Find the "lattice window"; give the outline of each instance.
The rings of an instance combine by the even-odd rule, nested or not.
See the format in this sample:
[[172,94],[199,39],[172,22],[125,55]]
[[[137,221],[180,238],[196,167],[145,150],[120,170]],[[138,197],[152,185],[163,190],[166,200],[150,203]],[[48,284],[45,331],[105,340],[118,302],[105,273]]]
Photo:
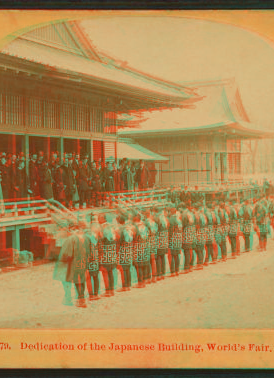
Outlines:
[[29,118],[30,126],[36,128],[40,128],[42,125],[42,104],[40,99],[35,99],[31,98],[29,101]]

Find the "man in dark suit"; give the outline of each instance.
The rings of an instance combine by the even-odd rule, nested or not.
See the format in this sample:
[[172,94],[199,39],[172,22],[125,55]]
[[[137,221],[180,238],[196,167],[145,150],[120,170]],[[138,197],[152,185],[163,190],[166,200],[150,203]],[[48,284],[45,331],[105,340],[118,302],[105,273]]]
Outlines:
[[10,169],[7,163],[6,157],[6,153],[2,153],[1,158],[0,170],[2,181],[1,183],[3,195],[3,199],[8,199],[9,197],[10,187],[11,183],[10,176]]

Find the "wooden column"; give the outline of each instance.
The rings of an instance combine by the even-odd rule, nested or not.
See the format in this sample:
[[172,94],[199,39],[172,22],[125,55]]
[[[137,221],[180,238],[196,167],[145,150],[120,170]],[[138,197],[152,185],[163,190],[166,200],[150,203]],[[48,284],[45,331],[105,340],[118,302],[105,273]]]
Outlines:
[[61,162],[63,158],[64,150],[64,138],[62,137],[61,136],[58,140],[58,149],[60,161]]
[[25,155],[26,161],[26,171],[28,176],[29,174],[29,158],[28,160],[29,154],[29,135],[26,134],[24,137],[23,145],[24,143],[23,150]]
[[6,231],[4,227],[0,233],[0,250],[5,250],[6,248]]
[[89,148],[88,146],[90,156],[90,160],[92,161],[94,160],[93,153],[93,141],[91,138],[88,142],[89,144]]
[[12,134],[12,154],[15,155],[16,153],[16,134]]
[[12,232],[12,248],[17,250],[20,251],[20,231],[18,227],[19,226],[15,226],[15,230],[13,231]]

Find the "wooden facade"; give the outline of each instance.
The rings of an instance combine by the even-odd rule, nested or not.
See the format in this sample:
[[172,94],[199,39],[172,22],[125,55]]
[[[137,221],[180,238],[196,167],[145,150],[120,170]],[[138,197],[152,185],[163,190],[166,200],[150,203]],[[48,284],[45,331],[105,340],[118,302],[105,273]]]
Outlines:
[[241,141],[230,139],[223,135],[197,135],[194,137],[188,135],[184,136],[169,136],[165,135],[152,138],[144,137],[135,137],[135,140],[143,146],[170,159],[167,163],[161,163],[157,164],[157,170],[156,183],[160,185],[178,184],[193,185],[199,185],[223,182],[228,180],[238,181],[241,177]]

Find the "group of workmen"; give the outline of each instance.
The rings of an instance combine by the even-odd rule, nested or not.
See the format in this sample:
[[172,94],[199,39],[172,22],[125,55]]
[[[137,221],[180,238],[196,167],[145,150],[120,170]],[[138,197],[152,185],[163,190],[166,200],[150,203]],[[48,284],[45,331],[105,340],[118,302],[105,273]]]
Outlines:
[[[143,161],[131,161],[127,159],[120,160],[118,167],[113,158],[106,162],[100,161],[91,161],[88,155],[84,154],[80,160],[80,154],[74,153],[64,153],[62,160],[57,152],[53,152],[48,160],[42,151],[38,153],[33,153],[27,159],[22,152],[19,155],[2,153],[0,155],[0,181],[2,192],[3,200],[26,200],[40,197],[47,200],[57,200],[68,208],[84,207],[98,207],[110,201],[108,193],[117,192],[130,191],[138,189],[145,189],[154,185],[156,172],[155,165],[153,170]],[[27,174],[26,164],[29,168]]]
[[[271,233],[270,227],[273,227],[274,203],[274,197],[266,197],[262,194],[257,200],[246,199],[239,203],[236,198],[221,198],[205,205],[205,200],[201,200],[195,203],[189,201],[165,206],[142,210],[130,209],[125,210],[119,209],[114,214],[108,213],[97,215],[92,215],[90,224],[74,222],[70,220],[63,224],[62,244],[54,274],[54,278],[63,282],[65,293],[63,304],[72,306],[71,288],[74,283],[78,296],[76,303],[78,307],[87,307],[85,292],[87,286],[90,301],[100,299],[99,292],[99,272],[102,272],[106,290],[103,296],[109,297],[114,295],[115,283],[117,276],[117,269],[121,271],[122,287],[116,291],[129,291],[132,286],[132,266],[136,269],[138,281],[133,287],[143,288],[148,284],[163,280],[166,276],[166,255],[170,266],[170,276],[176,276],[189,273],[196,269],[202,269],[210,263],[215,264],[219,261],[226,261],[228,252],[227,247],[230,243],[231,257],[236,258],[240,253],[240,237],[244,238],[245,247],[243,251],[248,252],[253,248],[253,235],[255,231],[258,235],[259,241],[258,251],[266,251],[267,243],[267,235]],[[180,268],[180,255],[182,251],[184,256],[183,268]]]

